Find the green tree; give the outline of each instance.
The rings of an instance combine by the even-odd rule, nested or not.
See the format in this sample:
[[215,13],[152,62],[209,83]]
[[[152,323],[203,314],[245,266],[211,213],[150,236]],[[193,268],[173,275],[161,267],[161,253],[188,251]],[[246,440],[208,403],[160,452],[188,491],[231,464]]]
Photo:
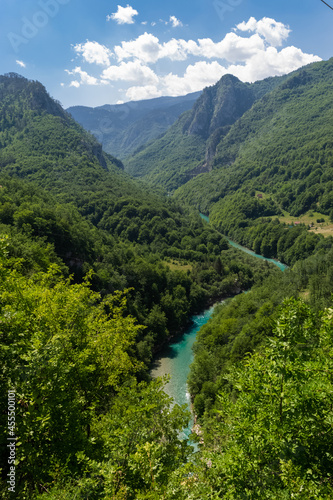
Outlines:
[[213,465],[208,474],[208,482],[227,499],[235,500],[240,498],[259,499],[273,499],[296,498],[300,499],[331,498],[333,493],[332,476],[333,456],[332,419],[331,410],[333,402],[333,341],[333,309],[328,309],[318,317],[301,301],[289,300],[285,304],[275,328],[275,334],[264,351],[256,353],[238,368],[233,368],[228,375],[229,389],[219,395],[219,422],[207,437],[215,442],[215,451],[207,452]]

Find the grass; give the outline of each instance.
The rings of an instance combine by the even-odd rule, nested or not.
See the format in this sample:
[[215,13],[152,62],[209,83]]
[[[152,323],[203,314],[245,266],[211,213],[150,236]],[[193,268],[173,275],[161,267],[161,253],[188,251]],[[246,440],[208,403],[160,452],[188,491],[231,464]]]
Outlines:
[[[333,236],[333,224],[330,220],[329,216],[311,210],[300,216],[296,217],[291,216],[287,211],[283,211],[283,216],[279,215],[271,216],[271,219],[278,218],[281,223],[285,223],[291,225],[295,224],[297,222],[308,226],[310,231],[319,234],[321,234],[326,237]],[[255,194],[256,198],[259,193],[262,194],[262,199],[266,199],[269,195],[261,191],[256,191]],[[323,219],[326,221],[321,223],[317,223],[317,219]]]
[[174,271],[174,270],[189,271],[187,270],[192,271],[193,267],[191,264],[188,264],[180,261],[174,260],[173,260],[169,262],[165,261],[165,263],[170,269]]
[[[289,214],[285,211],[283,216],[278,216],[278,218],[281,223],[292,224],[299,222],[306,225],[306,226],[310,227],[310,231],[315,233],[322,234],[325,236],[333,236],[333,223],[330,221],[329,216],[316,212],[312,211],[308,211],[308,212],[298,217],[294,217]],[[326,221],[321,223],[317,223],[317,219],[323,219]]]
[[304,290],[299,292],[299,297],[305,301],[308,301],[310,298],[310,290],[306,289]]

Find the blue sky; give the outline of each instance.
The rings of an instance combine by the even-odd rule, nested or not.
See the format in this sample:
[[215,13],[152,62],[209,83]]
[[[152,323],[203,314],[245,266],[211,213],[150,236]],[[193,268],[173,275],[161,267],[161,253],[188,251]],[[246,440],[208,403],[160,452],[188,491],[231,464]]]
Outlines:
[[28,78],[41,81],[53,97],[57,99],[66,107],[79,104],[91,106],[157,97],[161,95],[179,95],[198,90],[214,83],[225,73],[233,73],[244,81],[252,81],[288,72],[310,62],[331,57],[333,44],[333,12],[319,0],[282,0],[271,2],[260,0],[170,0],[164,3],[148,0],[123,1],[94,0],[0,0],[0,73],[17,72]]

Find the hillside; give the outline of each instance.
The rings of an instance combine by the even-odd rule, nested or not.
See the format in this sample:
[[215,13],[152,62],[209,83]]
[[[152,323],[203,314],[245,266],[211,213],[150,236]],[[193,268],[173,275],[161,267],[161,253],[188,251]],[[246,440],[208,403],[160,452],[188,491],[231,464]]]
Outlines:
[[[0,164],[2,172],[28,179],[39,183],[66,199],[73,198],[84,187],[93,191],[99,185],[107,183],[111,194],[117,195],[124,190],[126,184],[125,192],[130,193],[138,190],[122,171],[124,167],[120,161],[102,151],[102,147],[92,135],[86,132],[47,93],[44,87],[38,82],[29,81],[15,74],[10,74],[0,78],[0,114],[1,118],[0,129]],[[112,183],[109,182],[111,178],[112,171]]]
[[[283,190],[277,199],[283,208],[288,208],[296,215],[306,210],[314,203],[323,200],[320,204],[324,212],[330,209],[324,193],[330,191],[329,184],[319,193],[315,185],[326,183],[330,178],[332,146],[331,140],[333,89],[331,82],[333,63],[332,59],[327,62],[316,63],[302,69],[256,103],[241,119],[237,121],[226,136],[218,144],[212,167],[212,173],[196,181],[201,184],[198,199],[205,200],[205,209],[223,195],[245,185],[253,186],[259,190],[276,191]],[[181,189],[182,193],[195,191],[195,181]],[[312,199],[305,200],[306,186],[311,186],[313,193]],[[321,182],[321,176],[326,173]]]
[[[286,165],[268,175],[276,175],[276,191],[255,191],[257,178],[269,185],[264,168],[240,182],[247,166],[238,136],[250,152],[255,141],[267,138],[267,152],[272,141],[267,128],[283,102],[301,102],[304,115],[313,113],[309,99],[321,91],[323,107],[317,113],[329,119],[330,70],[317,80],[310,69],[287,80],[274,90],[275,79],[250,88],[231,78],[224,78],[223,93],[215,89],[179,120],[196,146],[198,136],[204,152],[214,132],[229,128],[210,160],[212,170],[187,183],[178,196],[194,195],[193,204],[200,207],[201,191],[184,191],[195,182],[224,174],[223,198],[213,201],[208,192],[209,183],[202,182],[202,194],[215,229],[200,218],[196,210],[129,177],[118,160],[103,152],[95,138],[80,127],[47,93],[42,85],[12,74],[0,78],[1,106],[0,121],[0,317],[1,407],[9,409],[0,413],[0,446],[8,452],[1,454],[0,499],[8,499],[8,491],[15,491],[15,497],[37,500],[120,498],[182,500],[227,497],[233,500],[246,496],[253,499],[332,498],[332,382],[328,376],[332,371],[332,239],[310,233],[304,225],[282,225],[272,215],[288,216],[276,198],[285,185],[293,187]],[[163,381],[149,378],[149,368],[153,355],[188,325],[191,315],[226,297],[197,337],[189,385],[200,428],[204,443],[194,455],[191,445],[180,437],[181,430],[189,424],[189,414],[163,392]],[[293,267],[283,273],[274,266],[230,248],[221,230],[229,233],[265,254],[277,253]],[[321,162],[320,192],[323,196],[330,181],[326,153],[313,159]],[[257,109],[243,136],[239,123]],[[305,129],[300,115],[287,122],[296,131],[296,121]],[[282,132],[278,150],[285,145],[288,135]],[[321,134],[325,132],[324,124],[316,118]],[[288,299],[300,295],[308,302]],[[327,151],[320,142],[315,151],[323,151]],[[238,115],[243,115],[233,125],[229,123]],[[257,156],[264,165],[264,151]],[[306,141],[298,144],[308,152]]]
[[169,190],[174,190],[194,177],[201,173],[210,171],[217,146],[223,137],[227,135],[232,125],[259,99],[282,81],[284,77],[269,78],[260,82],[253,84],[242,83],[239,79],[231,75],[226,75],[213,86],[205,89],[194,105],[192,109],[182,115],[178,120],[165,134],[124,161],[126,171],[136,177],[142,177],[149,182],[156,185],[161,184]]
[[185,96],[175,97],[163,97],[114,105],[106,105],[93,108],[82,106],[75,106],[67,109],[74,119],[97,138],[105,151],[119,158],[123,159],[131,154],[136,150],[165,132],[177,119],[183,112],[191,108],[201,93],[196,92]]
[[[307,241],[288,262],[304,257],[305,249],[315,248],[320,239],[317,225],[324,223],[327,227],[333,220],[333,200],[332,196],[333,178],[333,148],[332,139],[333,117],[333,88],[332,84],[333,58],[328,61],[312,64],[295,73],[274,90],[266,95],[237,121],[226,136],[218,145],[211,172],[193,179],[175,193],[178,198],[196,206],[206,213],[210,211],[212,223],[222,232],[265,255],[286,259],[285,251],[290,244],[286,243],[286,229],[296,237],[297,231],[303,231]],[[329,246],[333,233],[320,231],[325,235]],[[307,220],[307,225],[302,224],[300,220]],[[267,202],[271,206],[267,213]],[[264,216],[273,218],[263,220]]]
[[[1,77],[0,171],[0,223],[5,224],[4,232],[17,240],[23,239],[14,255],[26,255],[26,246],[42,246],[41,255],[45,253],[45,243],[51,246],[53,258],[79,281],[89,269],[93,271],[92,283],[95,289],[104,294],[129,288],[134,290],[129,301],[129,309],[140,322],[150,326],[141,340],[140,356],[148,363],[154,349],[159,347],[169,335],[186,324],[191,313],[199,308],[199,303],[211,301],[212,297],[227,294],[236,288],[227,275],[244,273],[240,281],[246,287],[255,277],[248,267],[242,272],[244,258],[237,261],[233,270],[229,269],[223,281],[215,270],[217,258],[227,259],[237,254],[228,247],[225,239],[210,228],[204,228],[198,215],[182,208],[175,201],[153,192],[133,180],[123,171],[121,162],[102,151],[100,144],[65,112],[60,105],[52,100],[42,85],[12,74]],[[31,255],[29,267],[35,267]]]

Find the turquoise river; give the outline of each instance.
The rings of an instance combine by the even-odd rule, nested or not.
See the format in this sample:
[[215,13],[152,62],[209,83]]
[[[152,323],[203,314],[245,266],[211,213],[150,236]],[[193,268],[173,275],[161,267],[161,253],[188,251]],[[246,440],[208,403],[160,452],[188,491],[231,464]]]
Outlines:
[[[165,388],[165,392],[172,397],[177,404],[181,405],[186,404],[190,409],[190,397],[187,388],[187,380],[189,373],[190,365],[193,361],[193,355],[192,348],[197,334],[200,329],[209,319],[212,315],[214,310],[214,306],[201,313],[192,317],[192,325],[177,342],[167,346],[160,354],[159,358],[155,360],[151,373],[154,378],[166,375],[170,375],[170,379]],[[288,267],[276,260],[263,257],[244,247],[228,239],[230,245],[257,258],[262,259],[275,264],[283,271]],[[184,429],[182,437],[187,438],[191,432],[193,424],[193,418],[188,428]],[[208,217],[200,214],[203,219],[209,222]]]

